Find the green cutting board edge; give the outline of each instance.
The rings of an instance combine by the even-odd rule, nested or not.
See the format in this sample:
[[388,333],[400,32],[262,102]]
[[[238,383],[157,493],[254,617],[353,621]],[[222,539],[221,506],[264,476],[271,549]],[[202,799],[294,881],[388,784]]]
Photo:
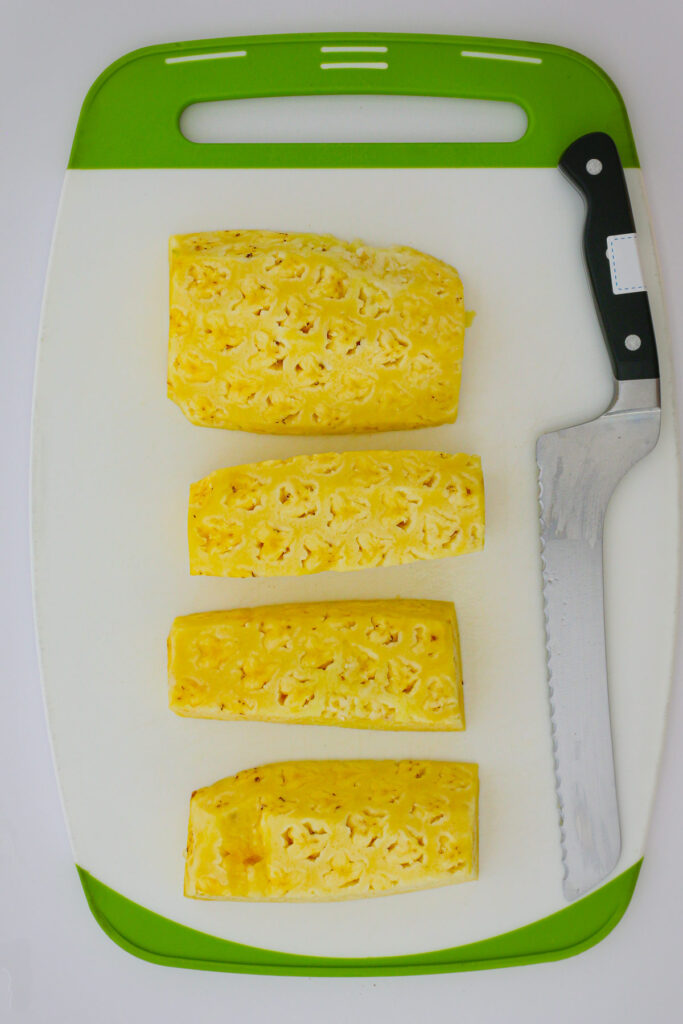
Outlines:
[[556,960],[572,956],[598,943],[616,926],[628,906],[640,871],[642,860],[593,894],[558,912],[526,926],[480,942],[415,955],[381,958],[334,958],[287,954],[231,942],[182,926],[127,899],[80,868],[79,874],[91,911],[102,928],[118,945],[139,957],[160,964],[197,969],[249,973],[315,976],[368,976],[441,973],[502,967]]

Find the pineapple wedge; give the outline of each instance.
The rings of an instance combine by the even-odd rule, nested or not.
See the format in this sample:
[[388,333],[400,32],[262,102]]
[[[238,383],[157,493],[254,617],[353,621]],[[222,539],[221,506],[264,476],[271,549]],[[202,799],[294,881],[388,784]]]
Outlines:
[[478,772],[476,764],[429,761],[292,761],[250,769],[194,792],[191,797],[184,892],[189,897],[214,900],[237,899],[288,901],[336,900],[410,891],[476,879],[478,867]]
[[484,493],[480,460],[477,456],[423,451],[367,451],[304,456],[221,469],[191,486],[188,525],[191,574],[235,577],[301,575],[332,569],[342,571],[456,555],[482,549],[484,538]]
[[331,236],[246,230],[210,232],[176,236],[170,238],[170,325],[168,367],[168,395],[194,424],[275,434],[328,434],[404,429],[454,422],[457,412],[466,318],[461,280],[452,266],[408,247],[375,248],[358,241],[348,243]]
[[240,719],[378,729],[460,730],[465,727],[460,652],[455,608],[451,602],[399,599],[288,604],[187,615],[175,619],[168,640],[169,706],[178,715],[229,720]]

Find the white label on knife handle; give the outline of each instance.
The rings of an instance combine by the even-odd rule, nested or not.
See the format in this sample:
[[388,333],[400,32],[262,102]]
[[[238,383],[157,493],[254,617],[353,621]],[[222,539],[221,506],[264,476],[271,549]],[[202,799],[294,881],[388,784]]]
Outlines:
[[635,232],[608,236],[606,254],[609,261],[613,294],[618,294],[645,291],[645,287],[638,252]]

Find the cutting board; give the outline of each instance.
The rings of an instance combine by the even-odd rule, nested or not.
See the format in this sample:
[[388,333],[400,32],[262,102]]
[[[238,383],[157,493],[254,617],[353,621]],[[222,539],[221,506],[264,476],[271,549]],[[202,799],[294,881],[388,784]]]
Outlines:
[[[44,302],[35,395],[32,516],[35,604],[45,700],[74,857],[92,913],[114,941],[149,961],[208,969],[301,974],[371,974],[461,970],[563,957],[597,942],[621,918],[636,883],[653,795],[671,677],[678,576],[678,466],[670,347],[638,161],[623,102],[604,72],[575,52],[544,45],[442,36],[310,35],[218,40],[154,47],[129,54],[106,70],[90,90],[82,109],[60,206]],[[193,427],[165,396],[168,310],[167,243],[171,234],[225,227],[309,231],[417,247],[459,267],[476,320],[467,334],[459,418],[454,426],[349,437],[271,437]],[[547,697],[534,447],[539,433],[598,415],[610,403],[612,379],[582,262],[583,202],[555,167],[567,144],[594,129],[613,135],[625,166],[659,346],[664,413],[660,443],[620,484],[609,509],[605,541],[606,605],[610,693],[623,846],[617,869],[601,888],[569,907],[564,900]],[[378,899],[316,904],[207,903],[182,897],[183,858],[190,792],[242,768],[290,758],[412,757],[477,761],[481,775],[480,880],[471,884]],[[272,602],[396,596],[454,600],[461,625],[468,728],[463,734],[399,733],[180,719],[166,708],[166,637],[174,615]],[[487,494],[486,551],[463,558],[293,579],[192,579],[187,566],[186,513],[189,483],[222,466],[320,451],[385,448],[441,449],[481,454]],[[180,113],[191,103],[251,96],[392,95],[398,117],[402,95],[514,101],[527,114],[527,131],[517,142],[189,142],[179,131]]]

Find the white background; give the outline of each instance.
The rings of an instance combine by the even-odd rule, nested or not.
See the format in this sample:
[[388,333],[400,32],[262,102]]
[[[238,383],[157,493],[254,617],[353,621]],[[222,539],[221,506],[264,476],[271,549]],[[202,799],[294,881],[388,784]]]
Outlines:
[[596,60],[617,81],[628,108],[649,193],[674,346],[683,328],[681,202],[680,51],[683,22],[669,0],[576,0],[570,5],[538,0],[482,0],[467,5],[437,0],[348,0],[344,3],[251,0],[248,5],[221,0],[169,0],[4,2],[1,15],[3,151],[0,179],[3,234],[0,424],[3,494],[0,510],[2,660],[0,734],[0,1020],[35,1022],[185,1021],[196,1016],[253,1021],[364,1020],[396,1021],[456,1015],[476,1022],[501,1021],[674,1021],[683,1001],[683,974],[680,970],[683,838],[683,801],[677,781],[683,774],[683,697],[674,690],[659,791],[641,880],[626,918],[603,943],[573,960],[512,970],[420,978],[352,980],[260,978],[173,970],[139,962],[115,946],[98,928],[88,912],[72,862],[52,768],[35,657],[28,564],[27,496],[31,386],[41,295],[61,181],[80,103],[93,78],[112,60],[138,46],[179,39],[286,31],[357,30],[443,32],[537,40],[571,46]]

